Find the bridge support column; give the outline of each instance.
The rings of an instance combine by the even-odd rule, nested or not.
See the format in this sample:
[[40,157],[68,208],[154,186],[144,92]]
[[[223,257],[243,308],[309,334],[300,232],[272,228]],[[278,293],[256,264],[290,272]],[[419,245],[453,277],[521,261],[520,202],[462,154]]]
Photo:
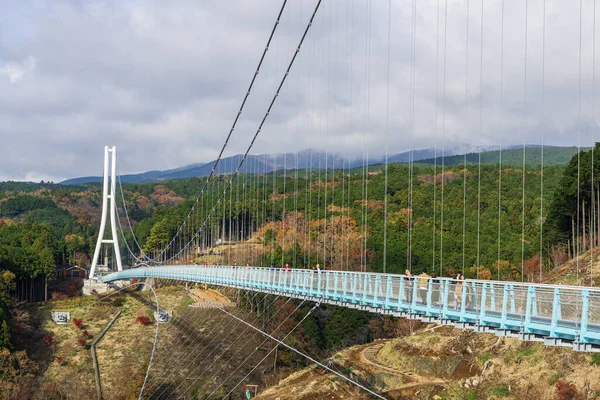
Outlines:
[[[115,199],[116,185],[116,146],[110,147],[105,145],[103,184],[103,190],[102,209],[101,222],[96,246],[89,276],[90,280],[94,278],[102,244],[112,244],[113,246],[118,271],[122,271],[122,263],[119,246],[116,223],[116,203]],[[112,239],[104,239],[108,211],[110,211],[110,220]],[[109,165],[109,152],[111,155],[111,162]],[[109,185],[109,168],[110,170],[110,188]],[[109,204],[108,201],[110,198],[110,210],[108,208]]]

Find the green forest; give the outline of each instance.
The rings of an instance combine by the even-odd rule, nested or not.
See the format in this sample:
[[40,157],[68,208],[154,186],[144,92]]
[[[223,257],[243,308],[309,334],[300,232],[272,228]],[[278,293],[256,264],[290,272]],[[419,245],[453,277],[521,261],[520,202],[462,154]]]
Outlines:
[[[263,265],[288,263],[296,267],[307,267],[319,263],[333,269],[361,269],[366,259],[367,270],[383,271],[385,246],[386,272],[401,273],[408,268],[418,273],[425,268],[444,274],[464,269],[468,277],[477,277],[476,264],[494,271],[500,259],[502,279],[520,279],[521,258],[528,260],[539,254],[542,229],[540,206],[546,221],[564,167],[545,167],[543,179],[538,168],[519,169],[508,167],[499,172],[497,166],[489,165],[446,168],[442,173],[441,167],[394,164],[387,168],[387,196],[385,173],[378,171],[360,171],[329,171],[326,177],[324,172],[295,171],[265,176],[240,175],[218,207],[214,207],[228,182],[225,176],[212,182],[181,241],[185,244],[193,238],[188,232],[194,232],[207,221],[203,231],[213,238],[237,239],[241,228],[245,240],[259,234],[264,251],[261,257],[235,261]],[[158,207],[152,211],[141,205],[139,199],[147,195],[149,186],[145,185],[124,187],[130,217],[140,216],[133,230],[144,251],[150,254],[166,245],[190,210],[192,200],[185,200],[202,183],[174,181],[164,183],[165,187],[182,196],[181,203],[174,207]],[[551,244],[545,239],[541,245],[544,253]],[[521,241],[523,228],[525,240]]]
[[[181,237],[182,244],[193,240],[196,245],[213,246],[217,238],[237,239],[261,235],[266,258],[247,260],[256,263],[289,264],[305,267],[318,262],[334,269],[364,267],[377,272],[384,268],[384,244],[386,272],[400,273],[409,268],[418,272],[426,267],[447,274],[450,269],[463,270],[472,277],[471,267],[478,264],[492,270],[502,261],[519,266],[522,258],[528,259],[540,253],[547,255],[549,246],[568,239],[570,232],[569,211],[575,208],[573,201],[565,205],[554,200],[571,199],[563,194],[569,187],[562,172],[572,175],[575,157],[567,165],[545,166],[542,176],[539,166],[528,166],[523,174],[522,168],[504,167],[500,172],[495,164],[446,166],[442,173],[442,166],[395,164],[388,165],[387,175],[379,168],[319,171],[291,170],[262,175],[241,174],[230,184],[228,176],[217,176],[206,186],[204,177],[147,184],[123,184],[123,195],[135,237],[146,253],[152,254],[167,244],[190,211],[198,193],[204,186],[204,193]],[[88,262],[97,235],[101,198],[99,185],[70,186],[0,182],[0,218],[27,231],[42,225],[54,235],[52,254],[56,263]],[[348,240],[359,240],[359,244],[332,239],[332,246],[306,246],[307,228],[296,227],[290,216],[304,224],[323,225],[322,235],[343,236],[344,232],[357,233]],[[129,247],[136,249],[122,202],[119,197],[119,212]],[[586,160],[591,151],[582,152],[581,174],[582,190],[590,193]],[[296,244],[285,237],[287,232],[294,233]],[[192,234],[201,228],[204,233],[196,239]],[[327,258],[328,252],[339,253],[333,260]],[[286,228],[280,230],[284,217]]]

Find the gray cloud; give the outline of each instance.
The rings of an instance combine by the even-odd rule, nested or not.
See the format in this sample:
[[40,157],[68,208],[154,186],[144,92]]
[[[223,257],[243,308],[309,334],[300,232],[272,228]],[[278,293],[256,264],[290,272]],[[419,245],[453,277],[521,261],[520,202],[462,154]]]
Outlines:
[[[525,86],[525,1],[505,0],[504,37],[501,33],[501,0],[484,1],[483,49],[481,53],[481,0],[470,0],[467,22],[467,0],[448,0],[446,28],[445,0],[417,1],[413,101],[412,80],[412,1],[392,1],[390,80],[387,76],[388,18],[387,1],[324,1],[316,21],[274,109],[252,152],[259,153],[319,148],[358,155],[368,151],[372,155],[442,145],[450,147],[530,143],[562,145],[589,145],[596,136],[593,58],[593,0],[583,0],[581,102],[579,92],[579,4],[557,0],[546,0],[546,29],[545,62],[542,62],[542,0],[529,0],[527,32],[527,82]],[[100,173],[104,144],[118,145],[120,173],[179,167],[191,163],[214,160],[235,116],[280,5],[269,0],[217,2],[178,1],[62,0],[45,2],[29,1],[0,3],[0,133],[5,149],[0,165],[0,179],[45,180]],[[226,155],[243,152],[251,139],[292,54],[316,1],[291,1]],[[367,28],[369,9],[371,13],[371,28]],[[389,122],[386,126],[386,108],[389,107]],[[546,82],[542,85],[542,65]]]

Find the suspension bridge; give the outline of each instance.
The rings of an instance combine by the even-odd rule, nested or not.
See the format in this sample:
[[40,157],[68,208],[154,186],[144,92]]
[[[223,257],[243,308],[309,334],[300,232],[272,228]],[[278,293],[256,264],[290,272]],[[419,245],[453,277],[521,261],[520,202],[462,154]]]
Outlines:
[[548,346],[571,346],[578,351],[600,351],[600,290],[594,288],[468,280],[464,282],[446,278],[425,280],[401,275],[337,271],[288,270],[265,268],[224,266],[216,267],[174,265],[170,266],[136,268],[110,274],[101,279],[105,282],[129,279],[157,278],[183,282],[193,282],[261,292],[352,308],[404,318],[418,319],[427,322],[451,325],[484,333],[493,332],[499,336],[514,337],[528,341],[542,341]]
[[[544,190],[544,142],[546,50],[546,0],[534,25],[526,1],[523,10],[523,65],[505,72],[505,6],[502,0],[486,11],[484,2],[464,1],[464,9],[458,11],[439,0],[434,20],[435,68],[429,76],[435,84],[432,130],[437,141],[431,175],[433,198],[414,198],[415,186],[430,183],[415,174],[414,146],[423,127],[417,127],[418,104],[414,101],[419,70],[417,32],[419,14],[427,12],[413,1],[409,19],[410,31],[393,31],[391,1],[382,14],[387,56],[379,73],[386,77],[386,87],[378,92],[381,122],[372,121],[370,78],[375,71],[370,58],[374,20],[370,1],[359,11],[349,4],[316,1],[309,13],[304,10],[296,44],[280,43],[278,52],[288,58],[284,64],[272,60],[267,73],[274,83],[263,94],[264,109],[243,153],[229,167],[229,173],[219,174],[223,157],[269,56],[286,12],[287,0],[282,5],[248,88],[218,156],[190,208],[171,236],[149,250],[136,237],[122,186],[116,170],[116,147],[105,147],[102,220],[90,276],[95,277],[102,245],[112,245],[116,256],[116,271],[97,278],[103,282],[157,279],[181,284],[198,283],[315,303],[333,305],[461,328],[586,352],[600,352],[600,289],[593,287],[594,247],[598,244],[600,208],[597,204],[593,165],[590,177],[580,171],[582,116],[587,110],[582,85],[585,53],[583,35],[592,24],[585,25],[583,4],[579,5],[578,77],[577,183],[569,250],[577,261],[576,285],[543,284],[544,260],[550,259],[544,248],[544,223],[548,214]],[[363,165],[357,168],[326,154],[323,166],[300,165],[297,156],[273,167],[272,175],[246,164],[252,148],[282,136],[282,140],[311,129],[313,142],[328,136],[330,122],[351,117],[353,111],[332,105],[333,89],[350,104],[360,96],[364,109]],[[517,207],[507,206],[503,178],[516,170],[506,171],[502,163],[502,131],[494,180],[498,193],[482,194],[481,149],[486,122],[484,112],[499,115],[499,126],[503,126],[507,99],[505,75],[523,73],[522,100],[524,133],[520,170],[522,190]],[[465,15],[464,72],[464,158],[461,171],[454,172],[451,179],[462,179],[462,209],[447,209],[451,178],[445,164],[445,144],[456,131],[450,132],[446,115],[459,101],[447,94],[449,11]],[[403,50],[410,54],[410,70],[406,80],[407,113],[404,129],[411,147],[405,184],[389,183],[388,148],[393,139],[390,126],[391,108],[401,103],[390,87],[393,76],[393,41],[400,32],[411,38]],[[253,261],[246,266],[235,265],[228,258],[223,266],[198,265],[191,262],[199,252],[215,245],[216,240],[245,243],[279,221],[284,227],[278,256],[271,246],[268,266],[250,249],[240,258]],[[294,68],[312,72],[305,120],[277,127],[286,133],[268,131],[268,116],[277,113],[275,105],[280,97],[303,95],[302,76],[294,81]],[[440,270],[439,277],[391,274],[386,271],[405,269],[391,262],[390,239],[393,226],[405,226],[406,242],[402,260],[408,272],[419,274],[427,264],[431,271]],[[526,140],[533,137],[528,119],[541,119],[541,166],[532,174],[526,163]],[[460,245],[462,258],[455,267],[464,273],[472,264],[474,279],[449,279],[444,258],[451,242]],[[382,167],[376,171],[369,168],[368,131],[382,130],[382,144],[386,151]],[[484,109],[486,69],[499,66],[498,110]],[[381,218],[383,227],[377,239],[383,243],[377,273],[369,270],[373,256],[369,251],[370,219]],[[352,60],[354,32],[348,29],[364,29],[364,78],[358,83]],[[485,246],[497,248],[497,259],[485,263],[498,265],[497,280],[478,279]],[[433,218],[426,244],[431,262],[419,256],[417,248],[419,217]],[[500,280],[501,260],[508,254],[519,261],[514,276],[522,281]],[[532,80],[531,52],[528,41],[535,32],[543,43],[542,54],[535,54],[540,69]],[[467,165],[468,131],[478,131],[477,166]],[[338,66],[348,64],[343,88],[331,89],[331,76]],[[496,243],[481,243],[481,223],[488,223],[497,233]],[[294,261],[304,257],[303,268],[281,268],[285,251],[293,251]],[[525,278],[526,255],[539,254],[533,274],[540,282]],[[350,205],[361,204],[358,228],[350,224],[338,226],[333,222],[351,220]],[[585,286],[579,256],[590,249],[589,286]],[[385,176],[384,190],[376,193],[368,186],[376,173]],[[486,34],[498,45],[497,59],[487,60]],[[313,69],[319,66],[326,89],[317,92]],[[462,227],[448,227],[448,213],[462,214]],[[539,198],[527,199],[526,184],[539,186]],[[541,102],[534,107],[528,100],[529,91],[541,91]],[[287,218],[294,218],[294,224],[303,226],[301,235],[291,233]],[[392,197],[402,189],[407,189],[402,209],[396,207],[401,201]],[[287,347],[284,340],[261,330],[265,337]],[[121,250],[136,268],[123,268]],[[476,203],[474,218],[467,215],[467,202]],[[327,263],[327,270],[309,269],[316,262]],[[360,198],[351,197],[351,185],[359,186]],[[347,238],[356,233],[359,242],[354,249]],[[476,231],[476,241],[468,244],[467,231]],[[520,231],[505,240],[503,229]],[[476,179],[475,190],[467,189],[467,179]],[[111,226],[111,238],[104,237],[108,218]],[[494,32],[487,32],[490,17],[495,19]],[[333,38],[335,28],[345,33],[345,38]],[[308,216],[314,200],[318,215]],[[592,189],[584,189],[583,178],[590,180]],[[594,129],[588,132],[590,142],[595,142]],[[303,173],[305,189],[297,183]],[[595,56],[595,1],[593,48]],[[292,348],[312,362],[318,361]],[[363,12],[361,25],[354,20]],[[315,109],[322,113],[316,123]],[[297,222],[302,208],[302,223]],[[311,198],[316,187],[319,195]],[[287,186],[291,175],[296,179]]]

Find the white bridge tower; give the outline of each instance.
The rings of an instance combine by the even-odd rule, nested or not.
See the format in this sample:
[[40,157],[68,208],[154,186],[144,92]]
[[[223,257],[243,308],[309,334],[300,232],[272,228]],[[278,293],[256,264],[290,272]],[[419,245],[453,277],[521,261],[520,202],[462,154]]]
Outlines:
[[[122,263],[119,246],[116,222],[116,206],[115,202],[116,186],[116,146],[110,147],[105,145],[103,184],[103,190],[102,209],[101,222],[91,268],[89,278],[94,279],[102,244],[112,244],[114,250],[118,271],[122,271]],[[108,202],[110,198],[110,220],[112,239],[104,239],[107,218]],[[110,168],[110,193],[109,190],[109,166]],[[109,165],[109,153],[111,153],[111,162]]]

